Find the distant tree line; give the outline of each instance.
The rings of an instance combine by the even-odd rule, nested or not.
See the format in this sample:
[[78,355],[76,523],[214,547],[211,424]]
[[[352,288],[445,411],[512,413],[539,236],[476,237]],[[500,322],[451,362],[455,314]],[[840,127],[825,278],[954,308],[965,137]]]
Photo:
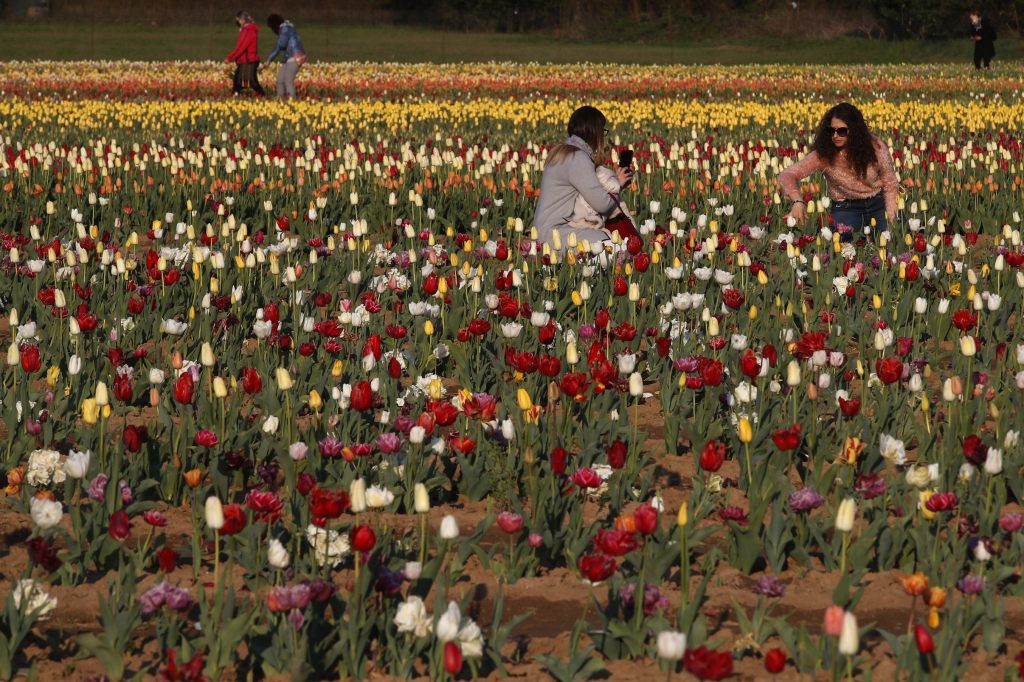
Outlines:
[[559,30],[571,33],[597,32],[603,36],[615,30],[629,34],[639,28],[661,34],[668,33],[685,34],[689,29],[741,27],[751,31],[761,22],[773,33],[789,28],[800,33],[814,33],[813,21],[827,18],[834,27],[837,19],[847,24],[849,32],[865,34],[872,37],[915,38],[945,38],[964,34],[967,11],[980,9],[1008,32],[1020,35],[1024,16],[1024,0],[1008,0],[974,2],[967,0],[768,0],[390,0],[389,6],[398,22],[432,25],[451,29],[520,32]]
[[80,21],[101,21],[152,24],[230,22],[237,10],[243,8],[260,17],[277,10],[296,20],[337,24],[402,24],[462,31],[491,31],[517,33],[545,33],[578,38],[648,41],[786,35],[821,38],[856,35],[878,38],[943,38],[961,36],[967,31],[967,10],[979,8],[992,19],[1000,35],[1022,35],[1024,15],[1024,0],[288,0],[176,0],[172,3],[160,3],[149,0],[0,0],[0,14],[24,16],[25,7],[34,2],[45,2],[53,19]]

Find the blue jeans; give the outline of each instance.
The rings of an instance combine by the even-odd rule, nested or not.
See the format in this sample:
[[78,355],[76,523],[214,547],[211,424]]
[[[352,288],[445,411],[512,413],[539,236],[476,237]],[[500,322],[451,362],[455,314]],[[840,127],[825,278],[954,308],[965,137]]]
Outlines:
[[883,192],[866,199],[853,199],[833,202],[831,206],[831,213],[835,229],[840,225],[849,226],[853,230],[842,234],[843,241],[852,241],[854,232],[858,235],[863,234],[863,228],[870,228],[872,219],[875,220],[875,230],[884,231],[887,227],[885,212],[886,207]]

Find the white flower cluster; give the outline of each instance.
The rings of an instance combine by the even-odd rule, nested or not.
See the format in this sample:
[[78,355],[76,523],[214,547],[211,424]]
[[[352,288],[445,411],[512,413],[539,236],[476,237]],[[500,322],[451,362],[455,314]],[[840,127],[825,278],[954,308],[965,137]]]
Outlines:
[[335,530],[325,529],[312,524],[306,528],[306,540],[313,547],[315,560],[319,566],[333,567],[338,565],[350,551],[350,544],[348,536]]
[[51,483],[58,484],[65,480],[66,474],[62,466],[61,457],[59,452],[47,449],[34,450],[29,456],[26,480],[32,486],[46,485]]

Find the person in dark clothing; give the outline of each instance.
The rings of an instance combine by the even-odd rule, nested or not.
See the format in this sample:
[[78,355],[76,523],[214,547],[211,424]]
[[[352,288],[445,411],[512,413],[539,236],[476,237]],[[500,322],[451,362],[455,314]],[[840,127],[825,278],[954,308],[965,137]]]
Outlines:
[[976,69],[981,69],[983,65],[986,69],[990,68],[991,61],[995,55],[995,48],[996,32],[992,25],[982,14],[980,10],[972,10],[969,16],[971,23],[970,35],[975,45],[973,58]]
[[260,57],[258,53],[258,27],[249,13],[241,10],[236,15],[236,23],[240,29],[236,46],[232,52],[226,57],[225,62],[236,62],[236,68],[233,79],[233,90],[234,94],[240,94],[243,89],[250,88],[259,96],[265,96],[265,92],[258,81],[258,68],[260,64]]

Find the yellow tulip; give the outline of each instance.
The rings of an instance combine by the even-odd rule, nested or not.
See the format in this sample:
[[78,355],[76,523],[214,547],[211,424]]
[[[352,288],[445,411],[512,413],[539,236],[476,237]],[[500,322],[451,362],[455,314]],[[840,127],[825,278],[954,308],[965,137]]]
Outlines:
[[746,444],[750,443],[752,441],[753,435],[752,427],[749,421],[746,417],[740,417],[737,427],[738,436],[741,443]]

